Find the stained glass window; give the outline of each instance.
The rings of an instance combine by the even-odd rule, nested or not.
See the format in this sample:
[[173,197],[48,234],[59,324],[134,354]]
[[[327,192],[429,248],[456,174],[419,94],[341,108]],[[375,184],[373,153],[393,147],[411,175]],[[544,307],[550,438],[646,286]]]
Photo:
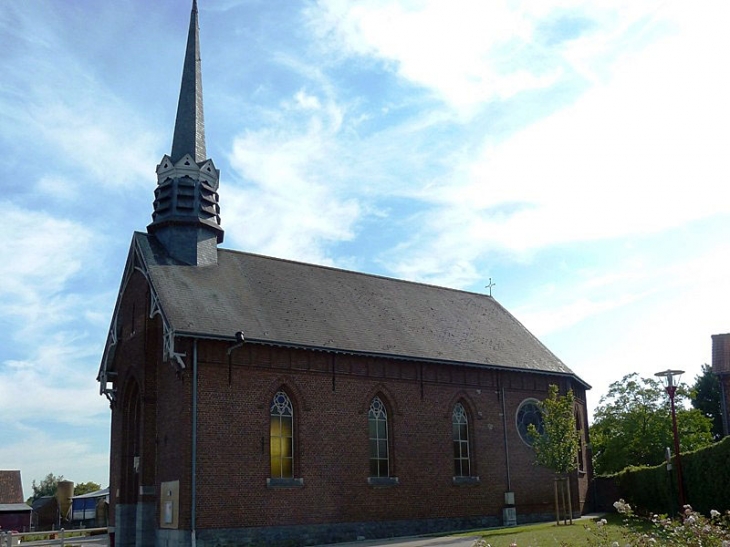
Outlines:
[[521,403],[518,409],[516,417],[516,424],[521,440],[532,447],[533,441],[528,434],[528,428],[530,424],[534,425],[540,435],[544,434],[544,427],[542,414],[539,407],[538,401],[534,399],[527,399]]
[[379,397],[375,397],[371,403],[368,414],[370,458],[370,477],[389,477],[388,421],[387,416],[387,411],[383,403]]
[[270,409],[270,455],[271,477],[275,479],[284,478],[293,478],[293,407],[290,399],[285,392],[279,391],[274,395]]
[[457,403],[454,407],[452,415],[452,429],[454,456],[454,476],[459,477],[466,477],[470,476],[470,456],[468,430],[468,418],[464,407],[461,403]]

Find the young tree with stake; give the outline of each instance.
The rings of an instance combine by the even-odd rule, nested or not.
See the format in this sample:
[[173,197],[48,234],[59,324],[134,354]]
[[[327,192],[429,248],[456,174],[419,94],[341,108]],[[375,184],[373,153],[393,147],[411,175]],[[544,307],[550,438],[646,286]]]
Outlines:
[[560,525],[560,506],[559,499],[562,499],[563,511],[572,525],[572,504],[568,474],[578,468],[577,456],[579,448],[579,433],[576,426],[574,393],[570,389],[566,395],[560,396],[557,385],[550,385],[548,391],[548,397],[539,404],[543,420],[543,431],[542,435],[532,423],[528,427],[528,434],[532,441],[536,456],[536,463],[552,470],[555,474],[555,494],[556,520]]

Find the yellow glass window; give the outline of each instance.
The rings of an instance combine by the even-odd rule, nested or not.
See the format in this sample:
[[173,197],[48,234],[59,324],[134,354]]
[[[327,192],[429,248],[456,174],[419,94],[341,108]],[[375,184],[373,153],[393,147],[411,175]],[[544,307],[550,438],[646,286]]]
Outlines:
[[271,478],[293,478],[293,407],[291,401],[285,392],[279,391],[275,395],[272,401],[270,411],[270,456]]

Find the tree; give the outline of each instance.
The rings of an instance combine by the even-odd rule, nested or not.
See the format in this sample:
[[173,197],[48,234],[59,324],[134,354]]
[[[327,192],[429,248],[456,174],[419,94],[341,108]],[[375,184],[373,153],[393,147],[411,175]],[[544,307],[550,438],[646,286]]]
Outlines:
[[38,484],[36,484],[35,478],[32,482],[33,495],[31,497],[28,501],[31,503],[40,498],[46,496],[55,496],[59,482],[63,480],[63,476],[54,476],[51,472]]
[[[576,426],[574,393],[570,389],[565,396],[560,396],[557,385],[550,385],[548,391],[548,397],[539,404],[543,421],[543,431],[541,435],[533,423],[528,426],[528,434],[533,442],[532,446],[535,451],[537,463],[556,472],[555,491],[556,515],[558,523],[560,522],[560,507],[559,498],[563,500],[563,514],[568,515],[572,524],[572,509],[569,483],[566,479],[566,475],[577,468],[577,456],[579,448],[579,434]],[[558,484],[563,488],[567,488],[567,509],[565,505],[565,490],[558,494]]]
[[702,367],[702,374],[695,376],[695,382],[691,389],[691,402],[693,407],[699,410],[712,421],[712,427],[711,432],[715,441],[719,440],[724,435],[721,408],[721,389],[719,377],[713,373],[710,365],[704,364]]
[[[673,447],[673,438],[669,398],[660,382],[652,378],[642,378],[635,372],[611,384],[608,393],[602,398],[594,412],[594,422],[590,429],[590,436],[593,447],[595,469],[597,474],[608,474],[617,472],[631,465],[656,465],[664,461],[665,447]],[[696,409],[688,409],[683,406],[689,395],[686,388],[680,384],[675,400],[680,447],[681,452],[694,450],[712,443],[711,420]]]
[[80,483],[74,486],[74,496],[77,496],[97,491],[101,489],[101,487],[99,484],[92,482],[88,482],[84,483]]

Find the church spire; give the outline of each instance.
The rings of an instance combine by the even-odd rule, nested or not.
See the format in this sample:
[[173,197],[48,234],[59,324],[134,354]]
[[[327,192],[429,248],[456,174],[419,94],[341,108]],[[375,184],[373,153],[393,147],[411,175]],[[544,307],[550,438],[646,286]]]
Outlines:
[[172,146],[171,159],[175,163],[186,153],[191,154],[196,162],[200,162],[206,159],[201,67],[197,0],[193,0],[180,92]]
[[206,159],[203,113],[202,84],[199,37],[197,1],[193,1],[171,154],[163,157],[156,169],[158,181],[153,208],[152,222],[147,228],[148,233],[155,236],[172,258],[184,264],[200,266],[217,264],[217,244],[222,242],[224,233],[220,225],[220,208],[218,203],[219,171],[210,159]]

